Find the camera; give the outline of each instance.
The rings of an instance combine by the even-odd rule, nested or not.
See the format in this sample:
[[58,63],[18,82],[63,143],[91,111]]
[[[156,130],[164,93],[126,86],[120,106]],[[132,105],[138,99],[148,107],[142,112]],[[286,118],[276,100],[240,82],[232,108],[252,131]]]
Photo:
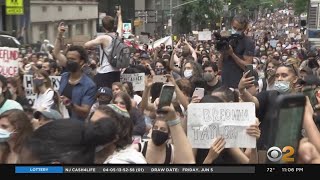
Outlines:
[[221,34],[219,33],[214,33],[214,34],[216,41],[215,40],[216,44],[216,49],[219,51],[224,51],[228,50],[230,45],[231,45],[232,48],[235,48],[237,45],[239,38],[240,40],[241,35],[235,34],[233,34],[229,36],[221,36]]

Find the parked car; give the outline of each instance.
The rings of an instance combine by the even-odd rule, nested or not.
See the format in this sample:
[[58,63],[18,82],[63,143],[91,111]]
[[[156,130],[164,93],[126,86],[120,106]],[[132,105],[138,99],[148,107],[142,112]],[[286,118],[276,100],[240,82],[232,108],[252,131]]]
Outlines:
[[20,43],[15,37],[7,35],[4,35],[0,34],[0,47],[7,47],[20,48],[21,44]]

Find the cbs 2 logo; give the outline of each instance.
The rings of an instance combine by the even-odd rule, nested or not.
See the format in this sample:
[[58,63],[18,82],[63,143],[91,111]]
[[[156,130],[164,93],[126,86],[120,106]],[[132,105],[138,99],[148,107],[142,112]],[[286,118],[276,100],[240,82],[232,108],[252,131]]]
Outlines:
[[274,146],[270,148],[269,148],[267,152],[267,157],[270,161],[275,162],[281,161],[286,162],[294,162],[294,157],[291,156],[293,156],[295,151],[293,147],[291,146],[284,146],[282,150],[278,147]]

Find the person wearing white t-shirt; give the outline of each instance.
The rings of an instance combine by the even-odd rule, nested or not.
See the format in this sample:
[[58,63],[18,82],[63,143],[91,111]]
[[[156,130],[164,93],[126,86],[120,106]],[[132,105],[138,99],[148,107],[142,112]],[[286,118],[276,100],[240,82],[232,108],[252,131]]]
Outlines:
[[112,44],[113,38],[117,36],[122,37],[122,22],[121,9],[119,8],[118,12],[117,10],[118,25],[117,34],[114,30],[114,24],[115,20],[113,17],[109,16],[105,16],[102,20],[102,24],[106,34],[99,36],[96,38],[92,40],[85,43],[84,46],[86,49],[90,49],[99,46],[100,48],[100,65],[97,69],[97,73],[94,78],[94,80],[98,88],[103,87],[113,88],[112,87],[112,83],[115,82],[120,82],[120,69],[113,67],[109,62],[107,56],[103,55],[105,54],[109,55],[113,49]]
[[33,83],[34,91],[36,95],[35,101],[34,102],[33,109],[41,111],[42,110],[48,109],[52,108],[52,107],[54,103],[54,91],[51,86],[51,81],[46,71],[42,70],[37,70],[39,71],[36,71],[33,77]]

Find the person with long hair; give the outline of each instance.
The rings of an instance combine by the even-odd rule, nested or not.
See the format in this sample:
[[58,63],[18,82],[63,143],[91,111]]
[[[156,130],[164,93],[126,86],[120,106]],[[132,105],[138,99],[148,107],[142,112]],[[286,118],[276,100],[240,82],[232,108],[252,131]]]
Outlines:
[[33,128],[30,120],[25,113],[21,110],[13,109],[14,110],[9,110],[0,115],[0,130],[1,134],[0,139],[0,164],[4,163],[5,164],[13,164],[17,163],[18,159],[18,155],[21,151],[22,145],[28,137],[32,134],[33,130]]
[[34,73],[33,79],[34,93],[36,94],[36,98],[33,105],[33,109],[38,110],[50,109],[54,104],[54,95],[55,93],[52,87],[51,81],[47,72],[43,70],[39,70]]
[[22,85],[20,81],[17,77],[8,77],[7,80],[8,82],[7,86],[9,91],[11,95],[11,99],[17,102],[24,108],[30,107],[30,105],[25,95],[25,93],[23,89]]

